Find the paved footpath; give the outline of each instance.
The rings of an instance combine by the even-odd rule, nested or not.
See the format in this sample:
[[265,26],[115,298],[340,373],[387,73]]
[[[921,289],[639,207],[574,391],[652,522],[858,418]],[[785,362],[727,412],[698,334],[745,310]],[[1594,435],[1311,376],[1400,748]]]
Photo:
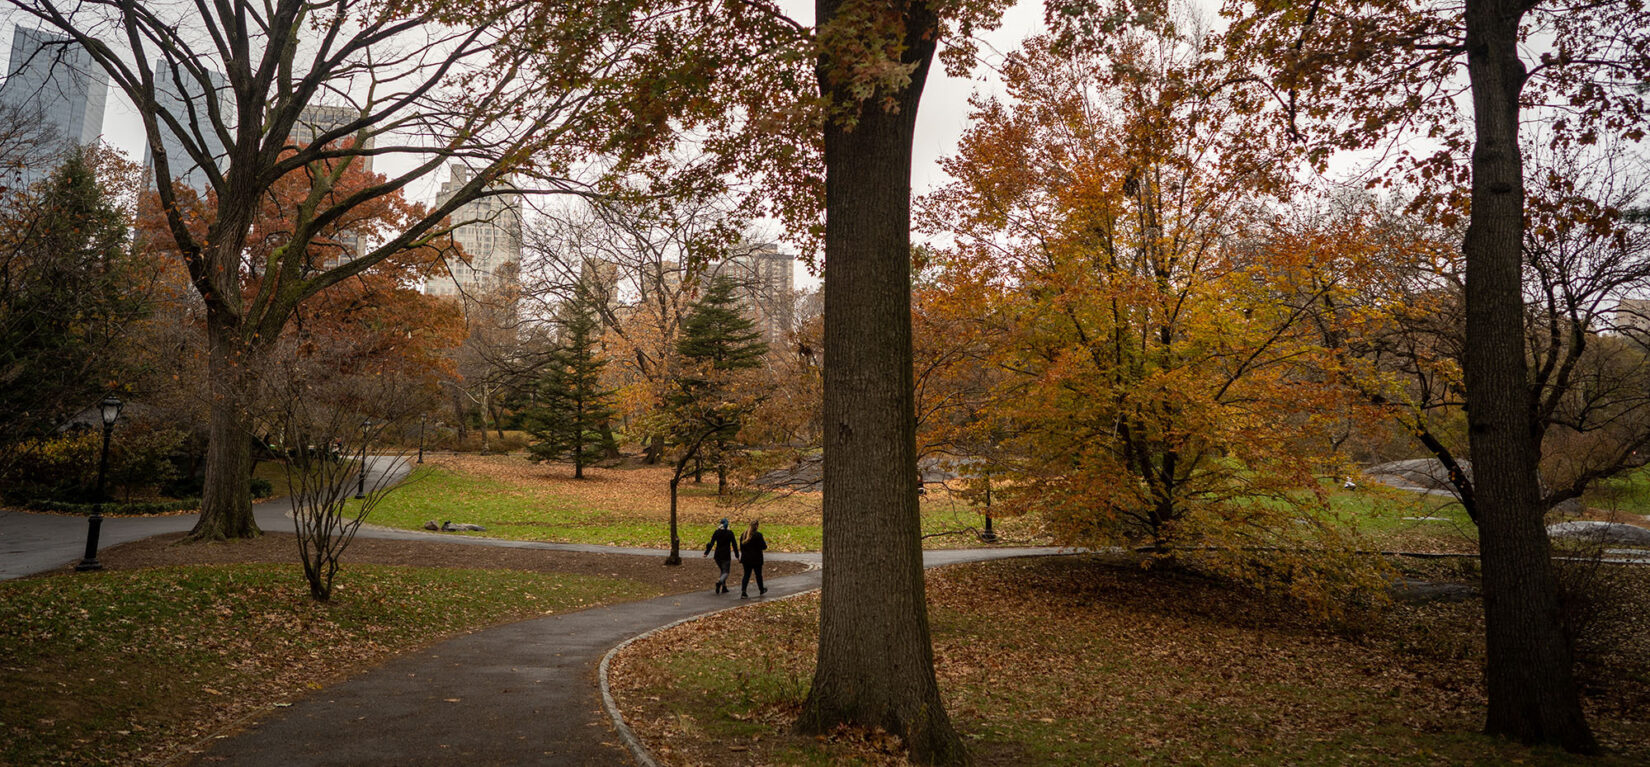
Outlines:
[[[328,688],[294,696],[237,733],[213,739],[193,763],[279,767],[463,765],[633,765],[603,708],[596,676],[601,657],[624,640],[675,621],[760,601],[713,594],[708,590],[540,618],[479,631],[407,653]],[[83,517],[0,512],[0,579],[20,577],[80,560],[87,525]],[[436,540],[479,545],[660,556],[661,550],[512,541],[363,526],[360,537]],[[106,519],[100,537],[104,546],[192,528],[195,515]],[[925,551],[927,566],[1058,552],[1047,548]],[[768,600],[819,588],[820,572],[816,570],[769,580]],[[285,500],[255,506],[258,524],[267,531],[291,529]],[[767,558],[819,563],[820,555],[773,553]],[[406,472],[407,467],[386,461],[373,466],[374,472]]]
[[[404,655],[328,689],[313,693],[233,736],[216,740],[195,763],[280,767],[295,766],[552,765],[633,765],[629,751],[621,744],[602,707],[596,674],[602,656],[621,641],[674,621],[759,601],[714,594],[707,590],[541,618],[477,632]],[[926,565],[1055,553],[1054,549],[1006,549],[927,551]],[[767,600],[818,588],[821,574],[816,571],[770,580]]]
[[[87,518],[81,515],[47,514],[0,510],[0,580],[12,579],[50,570],[82,560],[84,553],[88,527]],[[192,530],[199,515],[197,514],[135,517],[105,517],[99,535],[99,549],[157,535]],[[291,532],[294,526],[289,516],[290,504],[285,498],[254,505],[255,521],[265,531]],[[392,484],[405,476],[411,468],[407,461],[384,456],[371,456],[366,481],[370,487],[379,483]],[[413,537],[417,534],[379,528],[362,528],[361,537]]]

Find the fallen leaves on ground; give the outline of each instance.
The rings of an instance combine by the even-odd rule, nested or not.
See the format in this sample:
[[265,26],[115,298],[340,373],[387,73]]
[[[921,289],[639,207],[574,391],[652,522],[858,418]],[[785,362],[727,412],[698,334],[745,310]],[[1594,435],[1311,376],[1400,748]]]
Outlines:
[[[1325,624],[1275,600],[1185,573],[1148,571],[1091,558],[1058,558],[958,566],[930,572],[928,597],[939,681],[951,716],[981,764],[1361,764],[1572,763],[1566,755],[1482,737],[1482,610],[1473,602],[1392,605]],[[818,598],[811,596],[711,616],[632,645],[616,663],[614,681],[624,715],[669,765],[801,764],[822,761],[880,765],[905,763],[876,732],[839,731],[819,742],[790,732],[812,677]],[[1622,653],[1588,693],[1593,723],[1612,754],[1588,764],[1638,764],[1650,757],[1650,666],[1636,653]]]

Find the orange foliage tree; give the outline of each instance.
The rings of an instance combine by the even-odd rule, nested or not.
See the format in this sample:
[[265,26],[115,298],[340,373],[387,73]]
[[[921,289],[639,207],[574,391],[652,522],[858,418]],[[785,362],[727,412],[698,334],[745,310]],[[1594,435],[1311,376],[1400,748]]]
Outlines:
[[[444,238],[423,246],[401,250],[344,281],[340,281],[297,307],[291,320],[268,346],[279,351],[278,357],[309,359],[319,364],[270,366],[267,372],[274,378],[298,369],[310,377],[323,368],[335,375],[393,377],[409,383],[401,391],[420,391],[433,399],[442,381],[455,373],[449,352],[463,340],[464,323],[457,306],[420,293],[415,286],[442,269],[443,254],[453,245]],[[426,214],[422,207],[396,193],[379,196],[320,229],[304,248],[302,269],[311,273],[329,269],[356,256],[361,245],[386,238]],[[291,245],[298,209],[310,194],[308,180],[294,176],[274,184],[251,221],[247,258],[262,260]],[[180,260],[157,195],[150,191],[140,198],[136,237],[151,259],[176,263]],[[346,196],[383,182],[383,177],[353,163],[339,173],[332,193]],[[210,190],[203,200],[188,193],[189,225],[202,234],[210,227],[215,195]],[[255,401],[246,403],[252,430],[274,431],[270,409]],[[258,276],[248,273],[243,279],[242,294],[254,298],[264,286]],[[259,381],[260,386],[288,387],[302,383],[297,381]]]
[[1294,155],[1257,105],[1264,93],[1235,80],[1194,18],[1165,9],[1089,36],[1033,38],[1003,66],[1009,101],[984,98],[949,170],[958,181],[928,200],[927,225],[957,234],[954,268],[971,291],[990,291],[989,312],[1003,319],[1009,341],[995,347],[994,364],[1010,373],[987,411],[1013,425],[1006,462],[1014,482],[1003,495],[1011,506],[1040,508],[1062,541],[1089,546],[1144,540],[1162,555],[1195,560],[1274,584],[1321,604],[1336,588],[1367,584],[1349,557],[1323,568],[1324,553],[1349,551],[1344,532],[1330,520],[1317,477],[1326,470],[1326,421],[1356,405],[1311,322],[1313,305],[1338,288],[1314,253],[1263,247],[1267,205],[1287,195]]

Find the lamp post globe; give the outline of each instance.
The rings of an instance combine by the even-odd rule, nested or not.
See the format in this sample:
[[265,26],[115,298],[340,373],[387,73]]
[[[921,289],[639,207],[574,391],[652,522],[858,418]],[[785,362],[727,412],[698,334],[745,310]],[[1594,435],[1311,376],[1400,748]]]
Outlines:
[[102,570],[102,565],[97,559],[98,542],[102,520],[102,515],[110,440],[112,429],[123,407],[123,403],[118,397],[111,393],[101,400],[98,406],[102,429],[102,441],[99,464],[95,482],[93,511],[88,520],[88,534],[86,547],[82,562],[76,565],[76,570],[80,572]]

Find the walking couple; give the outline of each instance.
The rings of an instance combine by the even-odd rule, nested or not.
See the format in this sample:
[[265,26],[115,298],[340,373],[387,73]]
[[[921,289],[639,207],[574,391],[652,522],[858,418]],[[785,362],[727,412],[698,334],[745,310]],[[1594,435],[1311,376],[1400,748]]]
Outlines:
[[762,576],[763,553],[767,546],[765,539],[759,531],[759,521],[752,521],[745,533],[736,540],[729,528],[729,520],[722,518],[705,548],[705,556],[710,556],[714,549],[714,559],[721,573],[714,587],[717,594],[730,592],[727,582],[732,559],[739,559],[743,565],[743,578],[741,592],[741,599],[748,598],[748,587],[754,572],[760,595],[767,592]]

